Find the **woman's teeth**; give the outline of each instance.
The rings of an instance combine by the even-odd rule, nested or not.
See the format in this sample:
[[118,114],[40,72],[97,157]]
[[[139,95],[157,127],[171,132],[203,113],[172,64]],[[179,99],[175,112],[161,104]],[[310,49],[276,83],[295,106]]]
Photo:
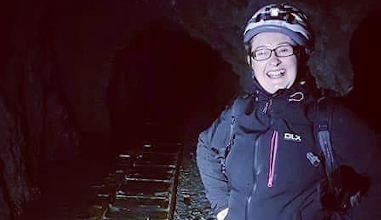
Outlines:
[[267,72],[267,76],[271,78],[279,78],[283,76],[284,76],[285,72],[284,70],[279,70],[275,71],[271,71]]

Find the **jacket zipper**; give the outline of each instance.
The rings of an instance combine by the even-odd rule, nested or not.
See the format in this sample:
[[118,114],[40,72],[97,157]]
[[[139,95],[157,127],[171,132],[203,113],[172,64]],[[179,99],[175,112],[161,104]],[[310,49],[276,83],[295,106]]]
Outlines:
[[[268,187],[272,187],[274,175],[275,162],[278,145],[278,131],[274,130],[271,140],[270,165],[270,169],[268,183]],[[249,215],[249,209],[251,205],[252,199],[252,197],[256,188],[255,183],[254,185],[251,193],[248,198],[247,196],[245,208],[245,220],[247,220]],[[266,103],[262,111],[265,115],[267,113],[272,104],[272,99],[271,99],[266,102]],[[258,145],[259,142],[258,139],[255,141],[255,145],[254,168],[255,166],[257,153],[256,152],[259,146]]]
[[[259,145],[259,140],[258,140],[261,135],[263,135],[263,133],[257,137],[257,138],[254,143],[254,148],[255,146],[254,153],[253,158],[254,158],[252,170],[253,170],[253,177],[257,175],[256,173],[256,169],[257,165],[256,166],[257,160],[258,151]],[[250,194],[246,199],[245,210],[245,220],[247,220],[249,215],[249,207],[251,206],[252,198],[253,195],[257,187],[255,182],[254,184],[252,190]]]
[[271,99],[266,102],[264,107],[262,111],[265,115],[266,114],[270,107],[272,103],[272,99]]
[[274,177],[275,171],[276,158],[278,147],[278,131],[274,130],[273,134],[272,135],[270,147],[269,166],[268,181],[267,185],[269,188],[273,186]]

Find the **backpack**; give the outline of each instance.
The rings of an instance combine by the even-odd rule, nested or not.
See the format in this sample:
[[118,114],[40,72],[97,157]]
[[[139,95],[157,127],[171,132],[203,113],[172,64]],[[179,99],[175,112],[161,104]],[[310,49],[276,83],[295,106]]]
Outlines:
[[359,205],[361,197],[365,195],[369,187],[370,183],[368,178],[356,172],[352,167],[341,165],[335,159],[334,148],[333,150],[330,133],[330,123],[332,118],[334,105],[329,98],[320,98],[316,106],[316,120],[314,123],[314,128],[315,138],[318,143],[316,144],[320,146],[322,162],[324,161],[322,168],[322,178],[320,186],[319,185],[320,198],[321,203],[324,209],[331,211],[332,215],[330,220],[353,220],[351,213],[353,207]]
[[[332,102],[329,98],[323,97],[317,101],[316,108],[316,118],[314,124],[314,128],[315,138],[321,151],[319,158],[322,161],[321,182],[318,190],[322,208],[331,212],[332,214],[329,220],[353,220],[351,214],[352,208],[359,204],[361,196],[365,195],[369,187],[370,183],[368,178],[355,172],[354,169],[348,166],[340,166],[335,158],[331,141],[330,130],[330,125],[334,106]],[[225,160],[230,151],[234,139],[233,128],[235,121],[235,109],[233,104],[232,109],[232,119],[230,125],[230,137],[227,146],[219,151],[217,158],[220,162],[222,174],[226,176],[226,167]]]

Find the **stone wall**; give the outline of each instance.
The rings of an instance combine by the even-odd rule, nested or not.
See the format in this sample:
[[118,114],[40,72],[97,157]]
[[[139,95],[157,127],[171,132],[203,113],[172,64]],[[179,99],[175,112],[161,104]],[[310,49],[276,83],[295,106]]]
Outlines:
[[[18,0],[4,7],[1,22],[6,22],[2,43],[0,83],[0,101],[2,122],[0,126],[0,139],[1,159],[4,164],[3,176],[13,213],[21,213],[23,205],[37,196],[38,192],[36,185],[39,167],[50,161],[68,159],[97,150],[101,152],[110,151],[109,141],[113,134],[112,107],[121,105],[122,115],[129,109],[130,101],[124,99],[126,90],[132,98],[137,90],[129,90],[136,78],[148,83],[141,87],[142,92],[147,85],[157,85],[156,81],[139,72],[134,78],[132,67],[147,66],[146,70],[169,70],[171,74],[164,75],[159,71],[155,77],[159,79],[183,74],[188,77],[185,82],[178,77],[171,81],[171,87],[185,92],[184,100],[192,100],[184,117],[190,139],[196,139],[197,133],[207,125],[239,90],[235,82],[240,79],[242,90],[248,90],[248,70],[242,44],[242,33],[246,21],[257,8],[268,2],[264,0],[222,0],[218,1],[152,0],[132,0],[128,1],[112,0],[74,0],[34,1]],[[353,86],[353,68],[359,57],[359,52],[353,52],[354,44],[358,48],[373,47],[373,45],[360,46],[352,37],[369,15],[376,28],[381,23],[376,15],[381,8],[378,0],[353,1],[325,0],[312,3],[306,0],[288,1],[298,6],[308,14],[316,32],[316,49],[310,60],[311,68],[320,87],[332,89],[339,95],[347,94]],[[120,93],[111,93],[115,80],[121,83],[113,72],[116,68],[117,52],[122,51],[129,55],[119,58],[131,59],[130,48],[139,51],[160,50],[161,53],[142,53],[137,60],[156,60],[158,69],[154,69],[150,63],[137,62],[118,70],[124,72],[129,84],[118,84]],[[176,45],[176,50],[169,49],[167,54],[177,52],[172,56],[174,61],[163,68],[162,63],[167,61],[160,56],[172,45]],[[135,41],[142,33],[153,36],[145,37],[143,41]],[[375,84],[366,94],[377,95]],[[165,47],[149,47],[164,42],[162,37],[166,38]],[[362,59],[362,66],[371,66],[367,59]],[[368,57],[372,50],[367,50],[360,57]],[[377,53],[371,61],[378,62]],[[122,127],[121,134],[129,133]],[[163,99],[152,103],[165,103]],[[362,68],[355,68],[359,75]],[[366,72],[375,71],[369,67]],[[190,81],[192,86],[186,86]]]

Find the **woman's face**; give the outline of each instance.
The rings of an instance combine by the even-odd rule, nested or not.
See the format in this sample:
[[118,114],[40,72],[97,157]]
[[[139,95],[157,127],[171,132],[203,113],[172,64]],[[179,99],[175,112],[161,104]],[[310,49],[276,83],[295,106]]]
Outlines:
[[[276,49],[276,51],[271,51],[270,57],[267,59],[259,61],[253,58],[253,56],[248,56],[248,62],[254,72],[255,77],[264,90],[272,94],[273,94],[280,89],[287,89],[291,87],[296,80],[297,72],[297,58],[295,54],[291,55],[286,51],[290,50],[290,45],[296,45],[287,35],[275,32],[263,32],[254,37],[251,42],[251,52],[256,51],[257,58],[263,57],[267,52],[260,49]],[[277,57],[275,52],[279,55],[288,55],[284,57]]]

